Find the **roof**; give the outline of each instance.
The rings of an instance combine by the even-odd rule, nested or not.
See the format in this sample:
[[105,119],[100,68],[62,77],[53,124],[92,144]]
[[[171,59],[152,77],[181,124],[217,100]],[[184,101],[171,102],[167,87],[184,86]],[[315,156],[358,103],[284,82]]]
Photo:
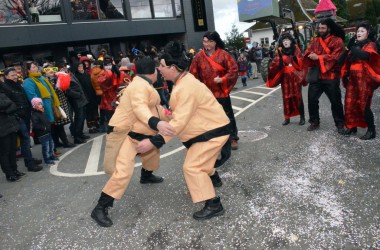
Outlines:
[[318,4],[316,9],[315,9],[314,13],[317,13],[325,11],[329,11],[331,10],[336,11],[337,8],[336,7],[332,2],[331,0],[320,0],[319,4]]

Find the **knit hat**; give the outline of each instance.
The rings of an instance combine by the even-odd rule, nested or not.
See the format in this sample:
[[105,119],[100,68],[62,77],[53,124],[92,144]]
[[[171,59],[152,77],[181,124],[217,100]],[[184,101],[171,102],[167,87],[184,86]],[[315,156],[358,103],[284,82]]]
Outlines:
[[33,108],[37,107],[37,106],[40,102],[42,104],[43,103],[41,98],[36,97],[32,99],[31,102]]
[[85,61],[89,61],[90,63],[90,59],[86,56],[84,56],[80,57],[80,60],[79,60],[81,63]]

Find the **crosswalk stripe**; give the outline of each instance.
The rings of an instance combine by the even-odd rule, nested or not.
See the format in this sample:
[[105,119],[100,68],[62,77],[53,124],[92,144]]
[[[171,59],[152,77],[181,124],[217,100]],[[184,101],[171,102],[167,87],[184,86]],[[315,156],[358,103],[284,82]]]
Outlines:
[[99,159],[99,155],[101,155],[101,151],[103,139],[103,137],[98,137],[94,139],[93,142],[86,166],[85,171],[86,174],[90,174],[98,172]]
[[254,103],[257,101],[255,100],[250,99],[237,96],[232,96],[232,95],[229,97],[236,99],[243,100],[249,102]]
[[241,108],[236,106],[232,106],[232,108],[239,111],[243,109],[244,108]]
[[264,93],[251,91],[245,90],[244,90],[241,92],[255,94],[264,96],[267,94]]

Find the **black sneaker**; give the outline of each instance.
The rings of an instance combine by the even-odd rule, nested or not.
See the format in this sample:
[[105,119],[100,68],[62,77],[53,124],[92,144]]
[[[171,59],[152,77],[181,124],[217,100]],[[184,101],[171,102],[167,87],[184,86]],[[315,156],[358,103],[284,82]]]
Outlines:
[[16,182],[20,181],[20,177],[15,175],[11,175],[13,176],[6,176],[7,181],[12,182]]
[[40,165],[31,165],[33,166],[28,166],[27,168],[29,172],[36,172],[41,171],[43,167]]
[[42,160],[40,159],[33,159],[33,163],[36,165],[38,165],[42,164]]
[[308,126],[307,131],[312,131],[316,130],[320,128],[320,125],[319,124],[311,123],[309,127]]
[[25,173],[21,172],[20,172],[17,170],[15,170],[14,173],[16,176],[21,177],[27,175]]

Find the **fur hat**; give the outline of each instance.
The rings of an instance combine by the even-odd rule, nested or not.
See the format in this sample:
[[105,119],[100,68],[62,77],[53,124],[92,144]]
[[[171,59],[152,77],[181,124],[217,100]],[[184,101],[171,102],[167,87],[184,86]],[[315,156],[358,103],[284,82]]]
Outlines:
[[41,98],[36,97],[32,99],[31,102],[33,108],[37,107],[37,106],[40,102],[42,104],[43,103]]

